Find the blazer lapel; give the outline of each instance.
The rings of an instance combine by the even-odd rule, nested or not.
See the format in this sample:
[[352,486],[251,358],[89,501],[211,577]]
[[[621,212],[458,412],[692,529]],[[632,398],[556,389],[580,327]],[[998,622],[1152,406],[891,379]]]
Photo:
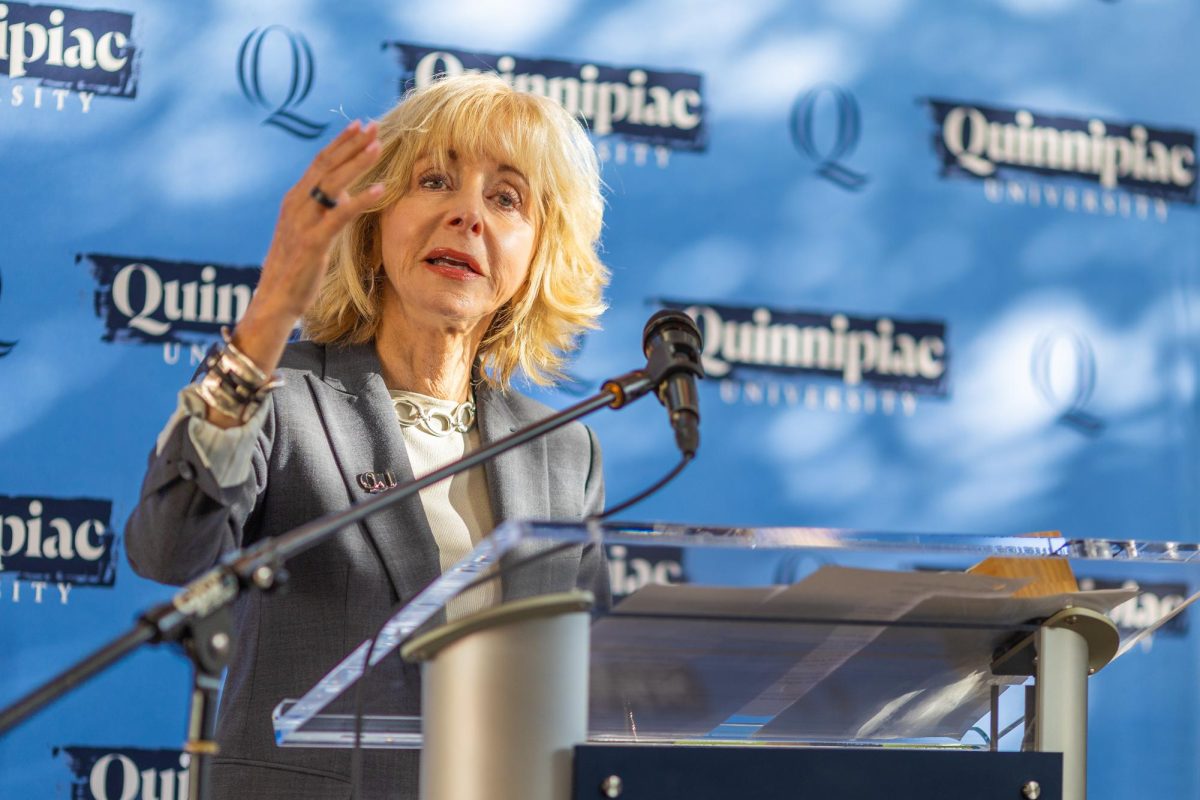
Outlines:
[[[484,466],[494,517],[497,524],[512,519],[544,518],[550,514],[549,479],[546,446],[544,437],[523,444],[498,456]],[[499,390],[481,384],[476,391],[477,410],[481,445],[486,447],[507,436],[533,421],[517,419],[506,396]]]
[[[364,501],[370,495],[358,480],[361,474],[390,472],[397,486],[412,481],[414,476],[388,391],[380,374],[380,365],[372,343],[346,347],[325,346],[325,373],[320,380],[311,374],[307,376],[335,458],[352,502]],[[414,495],[366,518],[361,524],[366,539],[382,563],[397,600],[409,600],[439,575],[438,549],[419,497]]]
[[[551,486],[546,441],[543,437],[523,444],[499,456],[485,466],[491,501],[497,524],[507,520],[546,519],[552,514],[550,498]],[[563,553],[540,559],[525,566],[515,567],[519,562],[557,545],[557,543],[529,541],[521,544],[501,558],[501,568],[513,570],[503,578],[502,596],[505,601],[570,589],[575,585],[582,548],[574,546]],[[506,396],[497,390],[482,386],[476,391],[481,441],[486,446],[512,433],[535,420],[518,418]]]

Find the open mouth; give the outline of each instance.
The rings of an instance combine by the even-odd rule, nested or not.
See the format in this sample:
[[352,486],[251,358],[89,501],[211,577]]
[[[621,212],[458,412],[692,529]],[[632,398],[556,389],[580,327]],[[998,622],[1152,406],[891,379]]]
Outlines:
[[469,263],[448,257],[442,256],[426,259],[427,263],[459,269],[465,271],[473,271]]
[[469,254],[447,248],[435,248],[426,255],[424,262],[444,270],[449,270],[461,273],[465,276],[469,274],[482,274],[478,264]]

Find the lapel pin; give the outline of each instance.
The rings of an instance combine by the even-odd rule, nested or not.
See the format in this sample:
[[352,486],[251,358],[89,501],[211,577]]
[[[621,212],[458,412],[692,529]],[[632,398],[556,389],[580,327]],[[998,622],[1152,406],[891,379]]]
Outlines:
[[362,473],[357,476],[357,484],[367,492],[373,494],[377,494],[397,486],[397,482],[390,471],[382,472],[366,472]]

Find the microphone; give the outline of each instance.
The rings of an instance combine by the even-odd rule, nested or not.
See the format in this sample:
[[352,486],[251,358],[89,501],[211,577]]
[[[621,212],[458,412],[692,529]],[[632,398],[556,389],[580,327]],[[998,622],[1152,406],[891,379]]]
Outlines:
[[646,323],[643,333],[643,350],[648,360],[647,371],[656,384],[656,394],[666,409],[675,434],[677,446],[686,458],[694,457],[699,445],[699,401],[695,378],[705,377],[700,362],[702,339],[699,329],[691,317],[681,311],[668,309],[655,313]]

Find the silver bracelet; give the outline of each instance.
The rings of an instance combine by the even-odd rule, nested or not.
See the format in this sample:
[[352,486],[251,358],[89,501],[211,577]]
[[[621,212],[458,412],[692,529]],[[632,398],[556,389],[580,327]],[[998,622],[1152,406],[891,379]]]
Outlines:
[[194,390],[207,407],[243,424],[253,417],[271,391],[284,383],[278,375],[268,376],[257,364],[233,344],[228,328],[222,327],[223,344],[214,344],[206,355],[203,366],[204,373]]

